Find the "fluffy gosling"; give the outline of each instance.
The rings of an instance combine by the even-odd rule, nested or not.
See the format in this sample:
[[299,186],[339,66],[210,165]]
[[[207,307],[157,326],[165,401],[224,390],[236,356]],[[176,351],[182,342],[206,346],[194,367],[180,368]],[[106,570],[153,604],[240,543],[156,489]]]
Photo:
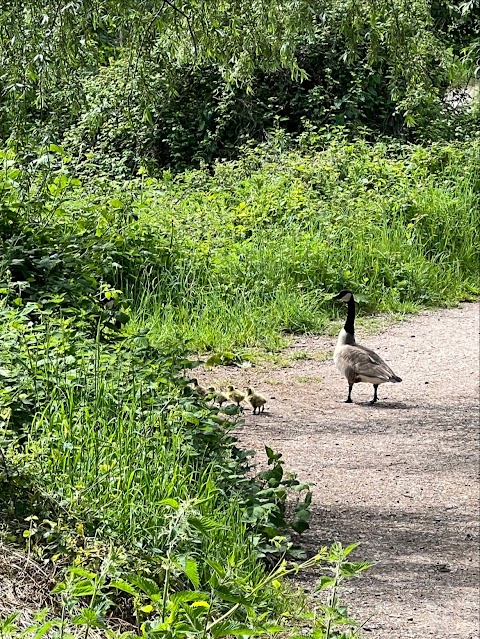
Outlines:
[[233,385],[229,385],[228,388],[228,398],[238,406],[240,406],[241,402],[245,399],[246,395],[241,391],[239,389],[235,389]]
[[193,378],[190,383],[192,384],[197,392],[201,397],[205,397],[207,394],[207,389],[199,384],[197,378]]
[[247,400],[253,408],[253,414],[255,414],[258,409],[258,413],[264,412],[264,405],[267,400],[264,396],[259,393],[257,393],[249,386],[246,390],[246,396]]
[[207,392],[208,394],[213,396],[213,401],[218,403],[221,408],[223,404],[223,403],[228,402],[229,398],[226,394],[221,391],[215,389],[215,387],[211,386],[212,387],[208,387]]

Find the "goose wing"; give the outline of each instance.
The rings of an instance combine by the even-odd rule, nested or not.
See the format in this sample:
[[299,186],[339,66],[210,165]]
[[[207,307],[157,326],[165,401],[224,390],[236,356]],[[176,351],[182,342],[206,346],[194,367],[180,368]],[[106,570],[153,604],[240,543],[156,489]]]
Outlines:
[[380,356],[368,348],[357,345],[346,345],[341,351],[338,358],[345,376],[353,381],[366,381],[372,383],[382,383],[392,381],[400,381],[391,368],[384,362]]

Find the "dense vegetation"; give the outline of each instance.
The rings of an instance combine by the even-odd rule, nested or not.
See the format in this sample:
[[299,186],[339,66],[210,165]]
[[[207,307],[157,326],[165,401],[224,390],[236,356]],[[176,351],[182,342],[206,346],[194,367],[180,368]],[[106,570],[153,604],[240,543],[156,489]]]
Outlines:
[[[2,542],[25,545],[29,555],[60,569],[56,606],[48,613],[40,613],[26,635],[105,632],[112,638],[126,628],[132,636],[172,638],[264,635],[301,626],[314,639],[348,639],[357,630],[336,596],[341,581],[366,569],[367,563],[352,563],[338,543],[305,559],[297,538],[309,525],[310,488],[284,470],[281,457],[267,447],[269,467],[255,476],[249,453],[239,449],[230,429],[240,417],[236,408],[217,409],[189,385],[198,353],[213,362],[239,362],[254,349],[279,349],[292,333],[325,331],[334,312],[328,298],[342,286],[354,288],[365,311],[407,312],[479,296],[480,157],[478,100],[454,105],[447,95],[460,87],[474,91],[479,49],[476,2],[393,3],[292,1],[155,3],[144,0],[21,3],[13,0],[0,10],[0,507]],[[282,577],[313,565],[322,565],[319,587],[327,593],[316,614]],[[19,634],[14,616],[0,620],[1,636]]]
[[[186,359],[177,340],[156,348],[147,330],[125,329],[130,315],[136,311],[135,293],[151,280],[176,271],[177,251],[169,239],[162,250],[163,234],[113,196],[88,195],[77,178],[70,177],[65,157],[45,172],[41,162],[34,177],[18,167],[12,152],[3,156],[2,296],[0,353],[2,441],[0,505],[6,541],[25,540],[29,555],[61,565],[74,559],[76,564],[57,588],[64,620],[40,617],[28,632],[33,636],[55,627],[62,634],[78,623],[86,630],[119,625],[108,620],[120,613],[146,636],[184,637],[200,633],[205,637],[274,632],[286,614],[291,628],[305,616],[302,600],[280,581],[285,575],[321,562],[325,567],[323,586],[332,590],[324,612],[314,623],[317,632],[353,624],[337,603],[336,591],[340,581],[368,567],[346,560],[353,547],[324,549],[300,565],[287,564],[284,555],[303,557],[301,549],[291,544],[291,532],[302,533],[308,526],[311,495],[307,485],[283,471],[281,456],[268,449],[269,467],[255,477],[249,472],[248,455],[237,448],[229,432],[236,407],[221,412],[196,394],[186,382],[194,361]],[[14,618],[3,621],[2,633],[16,634]]]
[[219,158],[234,158],[247,140],[263,141],[273,127],[297,134],[314,127],[345,125],[350,131],[367,130],[369,135],[392,134],[408,140],[461,139],[479,129],[478,110],[465,111],[452,100],[452,90],[462,93],[480,72],[480,19],[475,0],[452,3],[443,0],[378,2],[351,0],[260,0],[256,3],[191,0],[183,3],[128,0],[69,2],[60,9],[56,0],[34,0],[26,9],[23,2],[11,0],[0,14],[0,135],[32,159],[46,143],[62,144],[86,168],[115,177],[131,177],[140,166],[181,169]]

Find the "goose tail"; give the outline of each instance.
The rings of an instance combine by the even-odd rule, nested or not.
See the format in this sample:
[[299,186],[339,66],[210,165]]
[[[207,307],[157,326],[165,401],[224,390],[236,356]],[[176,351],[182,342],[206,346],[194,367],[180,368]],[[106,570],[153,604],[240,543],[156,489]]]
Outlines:
[[402,378],[399,377],[395,375],[393,375],[390,379],[389,381],[393,383],[397,383],[402,382]]

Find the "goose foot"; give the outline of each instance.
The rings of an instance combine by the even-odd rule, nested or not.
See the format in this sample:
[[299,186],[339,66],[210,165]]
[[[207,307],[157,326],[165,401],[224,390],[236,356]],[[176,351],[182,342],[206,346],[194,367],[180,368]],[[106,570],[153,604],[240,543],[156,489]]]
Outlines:
[[345,400],[345,403],[352,403],[351,394],[353,386],[353,384],[349,384],[349,390],[347,400]]
[[374,384],[374,395],[373,399],[369,402],[371,406],[372,405],[374,404],[378,401],[378,397],[377,393],[378,389],[378,384]]

